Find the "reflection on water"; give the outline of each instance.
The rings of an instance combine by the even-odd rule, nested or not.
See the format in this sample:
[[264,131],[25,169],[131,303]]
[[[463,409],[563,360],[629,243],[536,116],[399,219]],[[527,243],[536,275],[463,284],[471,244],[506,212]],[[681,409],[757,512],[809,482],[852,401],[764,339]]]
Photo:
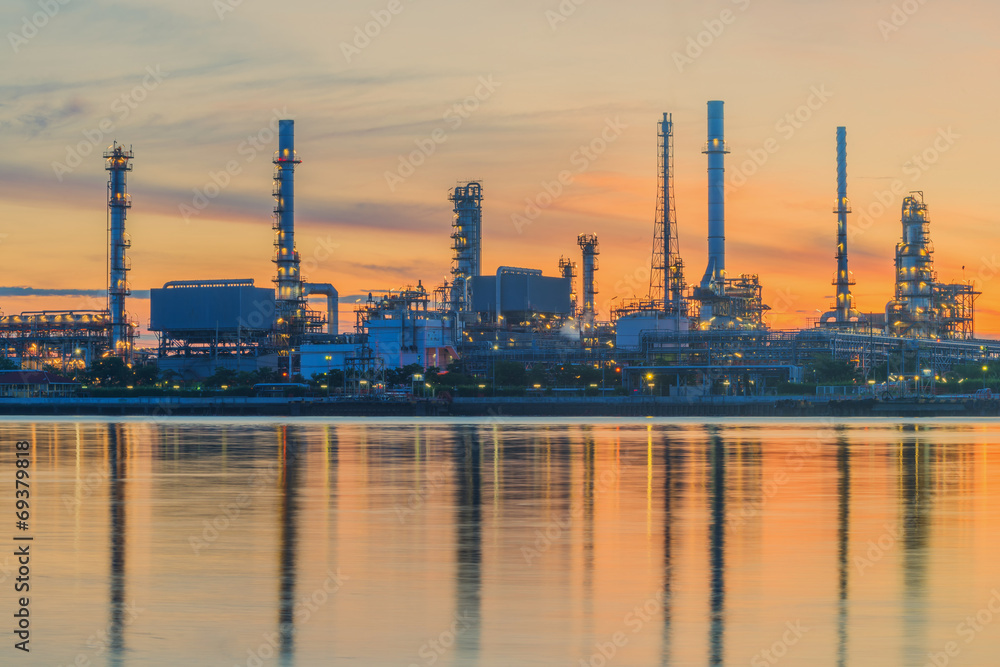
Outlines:
[[107,445],[109,478],[109,492],[108,505],[109,513],[110,589],[109,602],[108,645],[109,665],[121,665],[126,598],[125,592],[126,586],[126,523],[127,501],[125,488],[127,477],[124,467],[128,452],[123,451],[124,438],[120,438],[121,426],[117,424],[107,424],[108,441]]
[[849,587],[850,519],[850,450],[848,441],[842,434],[837,436],[837,466],[838,484],[837,488],[838,506],[837,551],[838,575],[837,653],[837,666],[842,667],[848,664],[847,660],[848,648],[847,635]]
[[[512,665],[862,665],[991,664],[1000,652],[1000,607],[996,536],[1000,527],[1000,427],[994,423],[851,423],[642,421],[365,422],[360,420],[229,423],[222,421],[29,422],[0,424],[0,440],[33,442],[32,651],[26,665]],[[0,470],[13,470],[11,450],[0,453]],[[0,578],[9,579],[13,561],[0,557]]]

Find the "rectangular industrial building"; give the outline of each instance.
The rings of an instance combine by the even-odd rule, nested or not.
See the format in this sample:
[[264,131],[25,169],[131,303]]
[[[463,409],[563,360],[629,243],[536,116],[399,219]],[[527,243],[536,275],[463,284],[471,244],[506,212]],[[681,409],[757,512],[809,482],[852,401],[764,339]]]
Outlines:
[[272,330],[275,310],[275,296],[273,288],[256,288],[252,280],[227,280],[223,281],[179,281],[166,283],[162,288],[150,289],[150,330],[155,331],[179,333],[186,332],[216,332],[222,333],[265,331]]
[[501,313],[506,317],[515,317],[530,313],[552,315],[569,315],[571,311],[571,282],[569,278],[541,276],[539,271],[527,270],[514,270],[494,276],[476,276],[471,279],[473,311],[480,313],[496,315],[498,299]]

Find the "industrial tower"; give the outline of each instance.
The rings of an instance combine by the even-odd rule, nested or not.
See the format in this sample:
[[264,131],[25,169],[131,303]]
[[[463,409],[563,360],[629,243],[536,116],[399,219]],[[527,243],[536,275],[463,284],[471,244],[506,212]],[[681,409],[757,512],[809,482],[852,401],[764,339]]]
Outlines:
[[846,127],[837,127],[838,193],[838,203],[836,212],[838,217],[837,273],[835,282],[836,289],[836,318],[838,323],[844,324],[858,317],[859,313],[853,306],[853,299],[850,287],[854,284],[848,268],[847,232],[847,215],[851,212],[847,192],[847,148]]
[[294,241],[294,175],[296,165],[301,163],[294,149],[294,120],[279,120],[279,148],[273,157],[274,171],[273,195],[276,202],[274,209],[275,253],[273,261],[276,265],[276,328],[279,347],[284,350],[299,343],[306,330],[306,316],[305,299],[300,272],[300,260]]
[[708,106],[708,137],[706,147],[703,153],[708,155],[708,263],[700,286],[702,290],[711,290],[718,296],[724,296],[725,290],[724,280],[726,275],[725,260],[725,155],[729,153],[725,140],[724,127],[724,101],[709,101]]
[[904,198],[902,206],[902,237],[896,248],[895,266],[896,270],[895,298],[886,305],[887,330],[891,335],[924,338],[970,339],[974,334],[974,300],[979,295],[969,283],[938,283],[933,261],[933,250],[929,233],[929,214],[921,191],[916,191]]
[[837,170],[838,198],[837,207],[834,211],[837,215],[838,224],[837,231],[837,273],[833,281],[836,288],[836,299],[831,311],[823,314],[820,319],[821,324],[828,326],[837,326],[842,327],[851,326],[859,322],[861,315],[854,307],[851,286],[855,284],[848,267],[847,230],[847,215],[851,212],[849,199],[847,197],[847,150],[846,127],[838,127],[836,135],[837,141]]
[[106,169],[109,173],[108,190],[108,267],[109,271],[108,306],[110,321],[110,346],[112,354],[130,363],[133,349],[134,331],[125,311],[125,299],[130,293],[127,272],[131,269],[126,254],[130,241],[125,231],[127,212],[131,205],[130,197],[127,192],[127,173],[133,169],[130,161],[134,156],[133,151],[115,143],[104,154]]
[[575,318],[577,311],[577,295],[575,287],[575,282],[577,275],[577,264],[568,258],[561,256],[559,260],[559,272],[562,277],[570,281],[570,291],[571,311],[570,316]]
[[674,314],[686,311],[683,300],[686,287],[683,275],[683,263],[680,256],[675,204],[673,174],[673,131],[672,114],[664,113],[662,121],[658,125],[658,184],[649,293],[649,299],[655,304],[662,304],[663,313]]
[[581,321],[581,332],[587,333],[593,330],[597,314],[596,307],[596,296],[598,292],[596,286],[596,272],[598,268],[597,255],[599,255],[599,247],[598,240],[596,235],[583,234],[578,236],[578,244],[582,251],[582,288],[583,300],[580,317]]
[[706,147],[703,153],[708,155],[708,262],[704,276],[694,295],[701,302],[699,327],[703,329],[764,329],[763,314],[770,308],[763,303],[761,286],[757,274],[741,274],[735,278],[728,278],[726,271],[725,222],[725,155],[729,153],[724,134],[724,101],[708,101],[708,135]]
[[451,308],[456,312],[472,312],[471,279],[481,275],[482,211],[482,183],[478,181],[469,181],[455,187],[448,197],[454,205],[453,232],[451,237],[453,241],[454,261],[452,270],[453,278],[450,296]]

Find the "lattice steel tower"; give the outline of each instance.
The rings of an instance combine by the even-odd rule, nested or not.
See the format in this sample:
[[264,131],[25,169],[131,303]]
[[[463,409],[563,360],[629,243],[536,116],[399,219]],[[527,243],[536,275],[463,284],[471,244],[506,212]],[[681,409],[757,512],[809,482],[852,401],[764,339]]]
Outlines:
[[674,313],[683,311],[683,294],[686,287],[683,275],[683,263],[680,257],[674,193],[673,136],[672,114],[664,113],[662,121],[658,125],[658,184],[649,293],[649,299],[655,303],[662,303],[664,312]]

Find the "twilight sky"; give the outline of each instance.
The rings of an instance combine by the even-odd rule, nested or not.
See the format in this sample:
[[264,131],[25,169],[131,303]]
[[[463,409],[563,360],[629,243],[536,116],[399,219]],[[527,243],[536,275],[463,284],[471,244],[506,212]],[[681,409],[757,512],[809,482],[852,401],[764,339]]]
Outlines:
[[[131,312],[147,327],[148,302],[140,292],[172,280],[251,278],[267,286],[272,278],[271,175],[277,118],[294,118],[301,164],[297,174],[297,243],[309,282],[332,282],[342,294],[342,328],[353,326],[352,303],[361,293],[413,284],[438,285],[450,269],[450,187],[464,179],[484,179],[484,273],[505,265],[539,268],[554,276],[560,254],[578,258],[577,234],[596,233],[600,239],[599,308],[647,291],[656,183],[656,122],[664,111],[674,113],[679,239],[689,282],[699,281],[706,262],[706,101],[726,101],[727,163],[727,266],[729,274],[758,273],[774,328],[798,327],[830,306],[835,265],[835,128],[848,126],[854,300],[862,311],[881,311],[892,294],[892,265],[902,196],[922,189],[930,209],[937,270],[943,282],[974,278],[984,293],[977,304],[977,333],[1000,334],[1000,263],[995,242],[993,189],[1000,134],[997,123],[1000,5],[986,0],[709,1],[511,0],[355,0],[351,2],[236,0],[9,0],[0,6],[2,68],[0,76],[0,248],[3,260],[0,307],[6,315],[28,310],[104,308],[107,178],[100,154],[113,139],[133,146],[136,155],[130,180]],[[554,186],[563,170],[572,173],[567,186]]]

